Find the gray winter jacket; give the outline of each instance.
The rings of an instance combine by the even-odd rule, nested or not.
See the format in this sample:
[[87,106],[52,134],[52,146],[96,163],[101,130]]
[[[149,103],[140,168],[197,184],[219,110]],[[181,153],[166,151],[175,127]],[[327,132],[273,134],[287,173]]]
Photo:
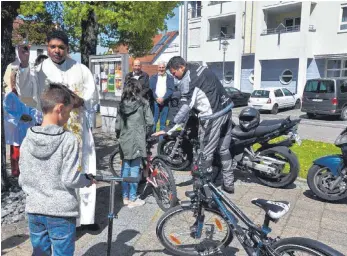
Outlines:
[[154,124],[153,117],[152,113],[150,109],[149,104],[146,100],[138,100],[136,101],[125,101],[120,103],[117,117],[116,122],[116,131],[119,131],[119,139],[121,154],[122,159],[131,160],[135,159],[139,157],[146,157],[146,134],[147,130],[152,130]]
[[73,217],[77,217],[79,213],[76,189],[91,185],[91,181],[84,176],[78,169],[79,165],[78,156],[79,151],[77,138],[71,133],[56,125],[49,125],[44,127],[36,126],[29,129],[20,149],[19,169],[20,168],[19,184],[27,195],[26,200],[26,212],[29,213],[46,215],[50,216]]

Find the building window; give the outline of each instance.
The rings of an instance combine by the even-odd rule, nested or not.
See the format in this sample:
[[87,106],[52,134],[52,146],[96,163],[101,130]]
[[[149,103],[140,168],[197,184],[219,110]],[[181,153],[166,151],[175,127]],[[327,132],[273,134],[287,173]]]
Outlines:
[[202,9],[201,1],[191,1],[190,18],[190,19],[195,18],[197,18],[201,17],[201,7]]
[[340,26],[340,31],[347,31],[347,5],[345,5],[341,7],[341,11]]
[[347,59],[328,59],[327,62],[326,77],[332,78],[336,78],[347,77]]
[[193,47],[192,48],[196,47],[200,47],[200,32],[201,28],[200,27],[198,28],[194,28],[190,29],[189,34],[189,47]]
[[280,77],[280,82],[283,84],[289,84],[293,79],[293,72],[291,70],[287,69],[283,71]]
[[254,84],[254,71],[253,69],[250,73],[249,78],[249,82],[252,84]]
[[44,51],[42,50],[44,49],[37,49],[37,56],[41,55],[41,53],[42,55]]

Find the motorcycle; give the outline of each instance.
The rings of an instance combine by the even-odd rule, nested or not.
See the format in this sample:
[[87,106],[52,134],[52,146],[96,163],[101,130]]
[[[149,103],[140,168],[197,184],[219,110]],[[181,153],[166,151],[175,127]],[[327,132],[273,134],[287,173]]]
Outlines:
[[342,200],[347,198],[347,129],[346,127],[337,138],[335,142],[335,146],[341,148],[342,154],[332,155],[325,156],[315,160],[312,165],[308,172],[307,181],[308,186],[315,195],[321,199],[328,201],[337,201]]
[[[259,181],[263,184],[272,187],[282,188],[291,184],[296,180],[299,170],[299,163],[295,154],[289,149],[295,142],[301,144],[300,136],[297,133],[297,129],[300,119],[292,120],[288,116],[286,119],[274,120],[264,120],[255,128],[247,132],[243,131],[240,126],[233,124],[232,137],[232,141],[230,148],[233,158],[237,163],[237,169],[242,171],[253,172]],[[159,155],[166,155],[164,159],[169,167],[174,170],[190,169],[194,154],[193,151],[194,145],[199,143],[197,134],[198,126],[198,118],[192,114],[186,123],[178,131],[166,137],[158,145],[157,151]],[[219,158],[215,156],[213,166],[220,170],[221,165]],[[275,143],[269,141],[282,136],[288,137],[283,140]],[[253,146],[260,143],[260,147],[254,152]]]

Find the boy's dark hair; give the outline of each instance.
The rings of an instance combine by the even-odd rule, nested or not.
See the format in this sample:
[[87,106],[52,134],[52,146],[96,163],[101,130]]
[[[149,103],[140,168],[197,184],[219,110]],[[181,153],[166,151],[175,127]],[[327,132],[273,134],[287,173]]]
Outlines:
[[36,58],[34,66],[35,65],[36,66],[40,64],[46,59],[48,58],[48,56],[43,54],[41,54]]
[[45,115],[46,114],[52,111],[57,104],[64,104],[64,106],[68,106],[68,105],[72,104],[72,99],[71,95],[72,91],[71,91],[65,86],[61,84],[54,83],[50,83],[48,88],[45,89],[41,95],[40,99],[41,101],[41,105],[42,111]]
[[64,42],[64,44],[68,46],[69,44],[69,40],[67,35],[64,31],[60,30],[55,30],[51,32],[47,35],[47,40],[48,44],[52,39],[59,39]]
[[182,66],[186,67],[186,63],[187,64],[185,60],[180,56],[175,56],[171,58],[167,64],[166,69],[169,70],[172,68],[172,69],[176,70],[180,68],[180,66]]

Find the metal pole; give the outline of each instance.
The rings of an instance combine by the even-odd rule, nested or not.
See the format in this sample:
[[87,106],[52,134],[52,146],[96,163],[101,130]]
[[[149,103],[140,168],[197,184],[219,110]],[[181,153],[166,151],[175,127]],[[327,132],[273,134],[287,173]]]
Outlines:
[[113,219],[115,218],[114,211],[114,201],[115,185],[115,181],[112,180],[111,182],[110,189],[110,196],[109,194],[110,199],[109,206],[108,225],[108,230],[107,249],[107,256],[111,256],[112,239],[113,229]]
[[223,83],[222,83],[224,87],[225,79],[225,53],[226,51],[223,47],[223,72],[222,76],[223,80]]
[[182,56],[187,62],[187,53],[188,35],[188,1],[184,1],[184,12],[183,21],[184,26],[183,39],[183,47],[182,45],[183,52],[183,56]]

